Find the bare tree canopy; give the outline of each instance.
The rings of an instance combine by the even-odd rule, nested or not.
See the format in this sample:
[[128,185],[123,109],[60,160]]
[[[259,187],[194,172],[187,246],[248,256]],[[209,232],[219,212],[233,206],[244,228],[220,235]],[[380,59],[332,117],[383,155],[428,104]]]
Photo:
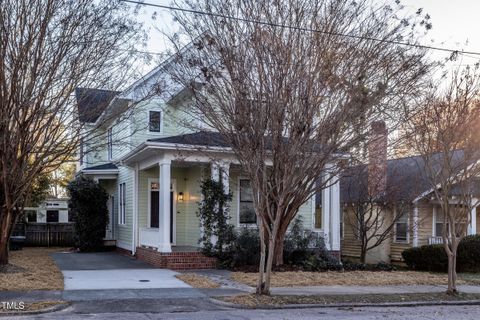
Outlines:
[[[195,94],[194,108],[213,129],[219,131],[231,145],[252,183],[255,209],[262,240],[262,257],[259,269],[258,293],[269,293],[270,271],[275,257],[281,262],[282,243],[289,224],[296,215],[301,205],[329,183],[336,174],[336,163],[363,140],[368,131],[368,124],[375,119],[388,117],[391,122],[400,111],[409,108],[409,102],[421,89],[431,66],[425,62],[426,51],[418,47],[397,45],[395,41],[402,39],[414,43],[429,27],[428,18],[420,15],[405,16],[399,7],[377,5],[370,1],[297,0],[285,1],[269,1],[245,0],[239,1],[208,0],[181,2],[179,6],[190,8],[197,12],[174,12],[175,18],[182,27],[181,32],[171,38],[179,46],[180,40],[192,41],[191,50],[179,50],[170,72],[174,81],[190,88]],[[326,163],[331,163],[330,174],[325,174]]]
[[443,230],[442,234],[444,246],[448,257],[448,287],[447,292],[452,294],[457,292],[456,281],[456,260],[458,244],[467,232],[467,227],[471,221],[472,210],[479,204],[480,186],[479,182],[480,167],[478,162],[480,158],[480,137],[479,133],[480,105],[479,95],[480,89],[480,74],[478,66],[455,70],[450,79],[445,79],[444,83],[435,87],[425,100],[423,108],[419,109],[413,117],[409,117],[407,135],[410,144],[410,148],[422,156],[427,177],[431,188],[425,196],[432,197],[440,206],[443,223]]
[[7,245],[11,228],[19,211],[13,208],[21,208],[34,178],[42,172],[54,170],[60,164],[74,157],[80,140],[87,130],[79,120],[72,101],[75,88],[93,86],[97,87],[116,88],[125,77],[125,68],[130,60],[133,45],[142,41],[142,35],[138,26],[132,19],[127,6],[116,1],[92,0],[0,0],[0,7],[0,222],[0,265],[8,262]]

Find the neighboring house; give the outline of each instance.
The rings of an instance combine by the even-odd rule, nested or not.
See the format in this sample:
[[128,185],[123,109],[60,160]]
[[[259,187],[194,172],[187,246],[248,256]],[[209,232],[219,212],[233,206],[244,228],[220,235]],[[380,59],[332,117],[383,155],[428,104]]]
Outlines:
[[[183,123],[195,121],[188,112],[193,99],[190,93],[181,87],[175,96],[159,96],[137,103],[144,98],[145,87],[163,77],[163,70],[171,62],[167,61],[122,92],[116,92],[94,89],[76,89],[79,117],[86,125],[98,127],[90,140],[87,136],[80,149],[80,159],[78,172],[97,180],[109,193],[108,205],[110,216],[107,239],[115,241],[117,247],[159,266],[166,266],[165,257],[180,257],[179,251],[196,252],[201,234],[200,220],[197,216],[198,203],[201,199],[200,182],[207,177],[224,181],[225,191],[232,191],[231,222],[237,227],[255,225],[256,217],[253,208],[251,184],[242,172],[239,163],[230,147],[217,132],[194,132]],[[299,214],[303,219],[305,227],[316,231],[325,237],[327,249],[339,253],[340,247],[340,190],[338,182],[323,191],[324,213],[320,221],[315,220],[315,196],[300,208]],[[186,264],[174,266],[178,268],[203,267],[207,264]],[[129,104],[135,103],[135,108],[127,108]]]
[[[426,173],[423,157],[416,156],[387,160],[387,132],[385,128],[380,127],[376,139],[371,139],[369,147],[369,164],[352,167],[348,168],[341,177],[341,199],[342,209],[341,218],[342,222],[341,235],[341,251],[343,259],[357,259],[360,255],[359,241],[356,237],[352,228],[355,228],[352,217],[355,213],[353,205],[368,198],[368,194],[372,189],[371,181],[381,181],[372,188],[378,188],[377,192],[383,192],[381,199],[383,203],[381,212],[386,218],[387,224],[391,224],[395,220],[391,236],[384,243],[367,254],[367,262],[375,263],[380,261],[389,262],[399,262],[403,260],[401,254],[405,249],[422,245],[443,243],[442,234],[443,222],[439,205],[434,198],[433,192]],[[480,219],[476,207],[472,212],[471,224],[466,228],[468,234],[475,234],[480,231]],[[452,161],[459,163],[463,158],[463,153],[460,149],[452,152]],[[472,192],[473,198],[480,198],[479,185]],[[455,200],[455,189],[452,193],[452,204]],[[443,154],[436,154],[438,160],[442,159]]]
[[24,207],[24,221],[30,223],[69,223],[73,222],[69,213],[68,204],[68,198],[57,198],[49,197],[44,201],[37,207]]

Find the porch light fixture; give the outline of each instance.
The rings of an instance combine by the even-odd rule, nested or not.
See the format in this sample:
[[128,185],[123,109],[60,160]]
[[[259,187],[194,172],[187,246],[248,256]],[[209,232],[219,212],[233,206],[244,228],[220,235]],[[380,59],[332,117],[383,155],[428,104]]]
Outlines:
[[179,192],[177,196],[177,200],[183,202],[184,198],[184,196],[183,192]]

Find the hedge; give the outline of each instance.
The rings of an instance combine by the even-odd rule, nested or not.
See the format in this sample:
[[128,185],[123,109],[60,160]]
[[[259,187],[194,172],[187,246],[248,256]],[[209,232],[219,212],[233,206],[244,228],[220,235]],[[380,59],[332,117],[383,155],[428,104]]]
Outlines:
[[[448,259],[443,244],[436,245],[427,245],[407,249],[402,252],[402,256],[405,262],[410,269],[427,271],[446,272],[448,269]],[[457,255],[457,272],[480,272],[480,235],[472,235],[464,238],[459,244]]]

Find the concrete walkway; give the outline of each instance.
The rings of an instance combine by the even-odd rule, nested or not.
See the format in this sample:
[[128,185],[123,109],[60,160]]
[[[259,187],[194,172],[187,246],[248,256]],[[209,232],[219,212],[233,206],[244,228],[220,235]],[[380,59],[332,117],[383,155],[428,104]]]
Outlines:
[[64,286],[66,291],[73,290],[101,290],[124,289],[150,289],[173,288],[189,288],[191,287],[174,276],[179,273],[166,269],[157,269],[139,260],[113,252],[102,252],[100,253],[54,253],[52,256],[64,275]]

